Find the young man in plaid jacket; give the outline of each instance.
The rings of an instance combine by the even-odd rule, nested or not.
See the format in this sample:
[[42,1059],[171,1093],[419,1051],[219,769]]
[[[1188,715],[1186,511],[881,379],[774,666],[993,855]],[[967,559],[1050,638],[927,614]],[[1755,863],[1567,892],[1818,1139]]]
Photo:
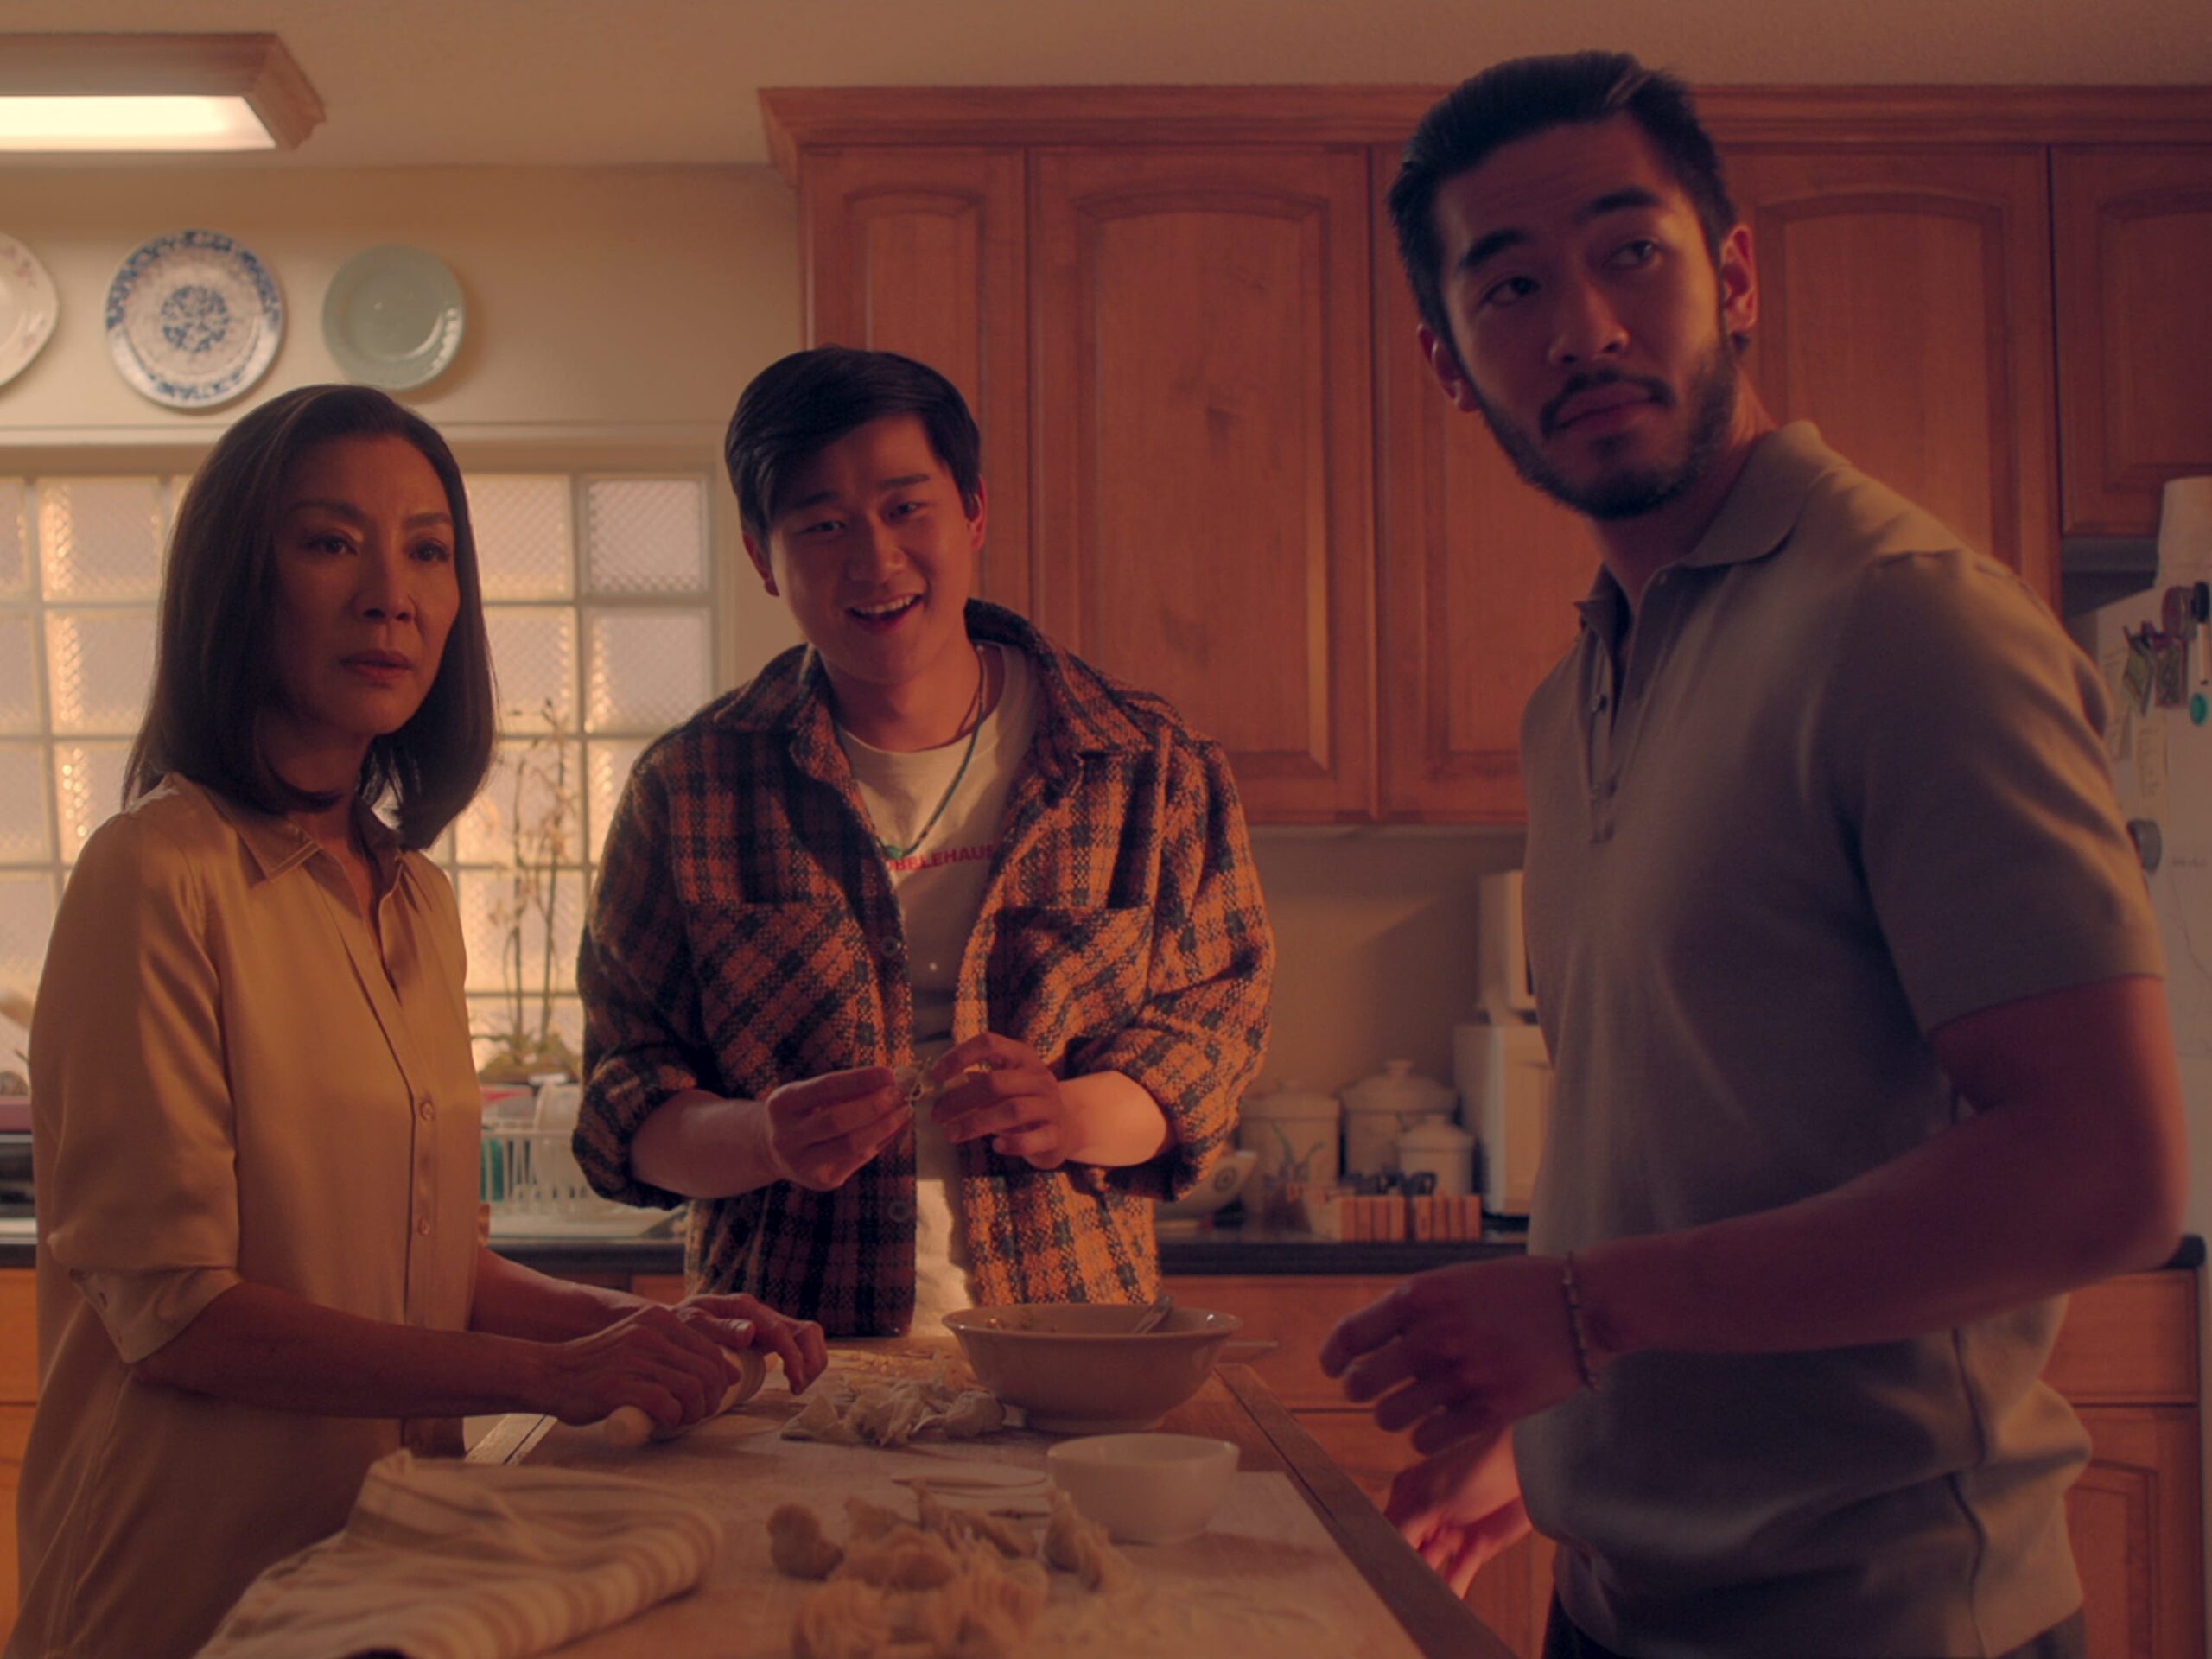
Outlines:
[[976,425],[957,391],[933,370],[894,354],[826,347],[782,359],[747,388],[726,444],[748,554],[768,594],[787,602],[806,642],[657,742],[639,760],[613,821],[578,963],[589,1019],[578,1157],[599,1192],[640,1205],[692,1200],[686,1274],[696,1285],[742,1289],[843,1335],[935,1329],[949,1309],[975,1304],[1147,1299],[1158,1284],[1151,1206],[1190,1188],[1232,1138],[1236,1099],[1261,1062],[1274,953],[1233,780],[1219,747],[1186,728],[1171,708],[1058,651],[1017,615],[970,597],[987,514]]

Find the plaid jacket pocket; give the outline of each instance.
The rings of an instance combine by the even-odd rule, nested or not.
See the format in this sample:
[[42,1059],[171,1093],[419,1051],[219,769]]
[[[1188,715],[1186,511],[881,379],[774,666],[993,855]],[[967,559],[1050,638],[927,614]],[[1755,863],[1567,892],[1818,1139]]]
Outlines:
[[1069,1049],[1093,1035],[1121,1027],[1142,1008],[1147,994],[1154,912],[1150,907],[1016,906],[999,911],[986,967],[988,997],[995,1029],[1020,1033],[1050,1065],[1061,1065]]

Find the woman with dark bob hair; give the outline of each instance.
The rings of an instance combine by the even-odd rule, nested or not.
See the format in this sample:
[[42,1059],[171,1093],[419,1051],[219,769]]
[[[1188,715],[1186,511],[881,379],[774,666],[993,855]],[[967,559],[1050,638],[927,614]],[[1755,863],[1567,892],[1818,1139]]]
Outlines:
[[423,854],[477,791],[492,756],[493,696],[477,562],[461,473],[436,431],[378,391],[317,385],[280,395],[244,416],[215,445],[181,505],[163,584],[154,693],[129,765],[124,810],[86,842],[63,898],[37,1000],[32,1047],[41,1389],[18,1498],[23,1610],[7,1652],[25,1659],[153,1659],[194,1653],[258,1572],[342,1525],[369,1465],[463,1414],[528,1409],[585,1423],[633,1405],[664,1427],[696,1421],[721,1399],[729,1351],[762,1345],[801,1389],[823,1367],[822,1332],[741,1295],[696,1297],[675,1308],[548,1279],[490,1253],[478,1240],[479,1095],[464,1009],[462,940],[450,884]]

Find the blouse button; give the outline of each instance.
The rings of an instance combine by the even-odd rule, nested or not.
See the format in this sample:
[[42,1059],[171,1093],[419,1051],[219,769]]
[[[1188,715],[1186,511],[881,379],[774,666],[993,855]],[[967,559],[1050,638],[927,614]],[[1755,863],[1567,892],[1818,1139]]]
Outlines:
[[900,1198],[890,1200],[887,1205],[886,1212],[889,1219],[897,1224],[903,1224],[913,1221],[916,1212],[915,1204],[909,1200]]
[[429,1122],[434,1119],[435,1115],[435,1108],[434,1103],[429,1097],[425,1097],[418,1103],[418,1113],[423,1121]]
[[432,1230],[432,1224],[427,1217],[417,1220],[416,1230],[419,1236],[428,1236]]

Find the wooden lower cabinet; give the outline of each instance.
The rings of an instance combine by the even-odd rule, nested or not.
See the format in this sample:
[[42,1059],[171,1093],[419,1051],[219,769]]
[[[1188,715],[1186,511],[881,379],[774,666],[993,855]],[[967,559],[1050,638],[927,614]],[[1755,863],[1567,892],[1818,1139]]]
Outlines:
[[[2125,1276],[2076,1294],[2045,1376],[2074,1403],[2093,1442],[2092,1461],[2068,1499],[2068,1522],[2084,1587],[2089,1659],[2195,1659],[2205,1652],[2196,1274],[2176,1271]],[[1306,1428],[1380,1507],[1395,1471],[1411,1458],[1402,1437],[1378,1430],[1367,1410],[1348,1407],[1313,1357],[1336,1320],[1380,1295],[1397,1281],[1382,1277],[1248,1276],[1170,1279],[1178,1303],[1236,1314],[1249,1335],[1277,1339],[1281,1347],[1254,1365]],[[1554,1553],[1548,1541],[1532,1536],[1487,1565],[1466,1595],[1470,1605],[1507,1646],[1526,1659],[1540,1655]]]

